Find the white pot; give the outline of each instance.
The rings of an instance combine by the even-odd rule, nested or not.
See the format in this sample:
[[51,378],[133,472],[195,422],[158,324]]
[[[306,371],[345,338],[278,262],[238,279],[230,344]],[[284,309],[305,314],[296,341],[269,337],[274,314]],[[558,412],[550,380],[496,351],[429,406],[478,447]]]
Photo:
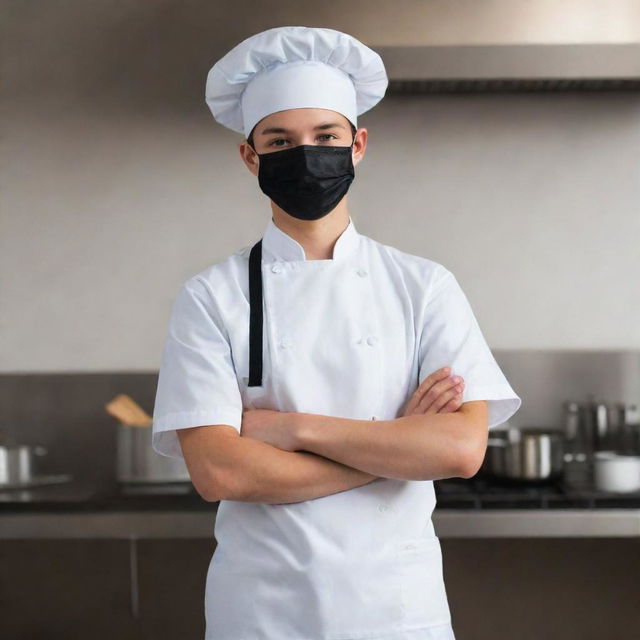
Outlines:
[[594,484],[598,490],[611,492],[626,493],[640,490],[640,456],[634,455],[621,455],[611,451],[602,451],[594,454]]

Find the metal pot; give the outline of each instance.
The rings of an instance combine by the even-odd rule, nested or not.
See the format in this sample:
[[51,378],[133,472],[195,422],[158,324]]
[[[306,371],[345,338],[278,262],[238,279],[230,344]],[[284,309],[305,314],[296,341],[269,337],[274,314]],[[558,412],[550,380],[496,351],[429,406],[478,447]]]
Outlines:
[[562,431],[551,429],[529,428],[520,428],[512,427],[507,430],[492,432],[488,440],[486,455],[480,470],[484,474],[492,477],[526,482],[533,481],[537,482],[557,479],[562,475],[563,467],[564,438]]
[[152,427],[134,426],[119,424],[117,428],[117,448],[116,471],[117,481],[125,483],[145,483],[190,482],[190,475],[183,459],[161,455],[155,452],[152,447]]
[[5,485],[11,485],[26,484],[38,477],[39,460],[49,452],[43,445],[13,444],[4,444],[0,446],[0,486]]

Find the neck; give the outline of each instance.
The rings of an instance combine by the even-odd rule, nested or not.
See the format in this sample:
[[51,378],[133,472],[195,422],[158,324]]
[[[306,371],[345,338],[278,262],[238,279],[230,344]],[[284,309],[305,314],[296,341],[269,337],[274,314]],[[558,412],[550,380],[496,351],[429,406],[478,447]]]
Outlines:
[[350,216],[347,205],[347,195],[339,203],[331,212],[316,220],[301,220],[290,215],[278,207],[272,201],[272,218],[275,225],[294,239],[303,247],[306,259],[311,260],[333,259],[333,248],[338,238],[348,226]]

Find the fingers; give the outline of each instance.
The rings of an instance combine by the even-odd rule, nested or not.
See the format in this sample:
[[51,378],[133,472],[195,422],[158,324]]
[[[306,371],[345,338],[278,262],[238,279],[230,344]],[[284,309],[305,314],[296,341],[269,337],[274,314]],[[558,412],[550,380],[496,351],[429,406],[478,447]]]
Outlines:
[[451,377],[437,383],[423,395],[416,408],[416,413],[431,413],[440,412],[449,402],[454,401],[457,397],[460,401],[464,387],[464,381],[456,383]]
[[462,395],[464,388],[464,380],[459,376],[452,376],[448,375],[451,371],[450,367],[443,367],[430,375],[421,383],[410,399],[403,415],[456,411],[462,405]]
[[405,415],[409,415],[415,412],[416,407],[425,394],[434,384],[447,378],[451,372],[451,367],[442,367],[429,375],[422,381],[412,396],[405,410]]
[[462,398],[462,391],[461,391],[445,404],[439,411],[439,413],[455,412],[461,407],[463,403]]
[[420,396],[436,383],[440,381],[445,380],[451,373],[451,367],[442,367],[429,375],[425,378],[419,386],[416,391]]

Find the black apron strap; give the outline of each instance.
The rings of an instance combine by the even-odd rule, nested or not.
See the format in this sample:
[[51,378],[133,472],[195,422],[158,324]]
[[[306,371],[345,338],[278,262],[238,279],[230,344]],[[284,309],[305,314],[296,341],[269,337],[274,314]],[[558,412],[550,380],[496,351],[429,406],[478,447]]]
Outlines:
[[262,270],[261,266],[262,260],[262,238],[251,249],[249,260],[249,288],[250,314],[249,337],[249,375],[248,386],[262,386],[263,325],[263,309]]

